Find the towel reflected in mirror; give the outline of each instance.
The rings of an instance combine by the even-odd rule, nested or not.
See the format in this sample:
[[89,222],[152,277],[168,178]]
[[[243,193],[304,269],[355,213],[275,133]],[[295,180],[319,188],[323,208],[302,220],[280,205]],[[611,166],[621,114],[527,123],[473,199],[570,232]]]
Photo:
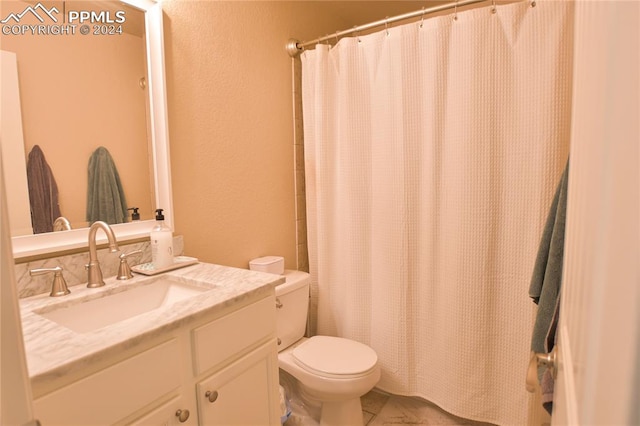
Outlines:
[[123,188],[115,163],[109,152],[106,148],[101,146],[94,151],[90,158],[88,168],[88,179],[87,202],[86,220],[90,223],[98,221],[103,221],[109,224],[127,223],[127,206]]

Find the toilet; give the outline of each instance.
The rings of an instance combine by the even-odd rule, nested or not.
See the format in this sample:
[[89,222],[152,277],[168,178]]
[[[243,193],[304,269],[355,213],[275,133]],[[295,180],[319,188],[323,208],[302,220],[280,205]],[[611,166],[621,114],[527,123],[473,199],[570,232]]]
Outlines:
[[327,336],[304,337],[308,312],[310,277],[308,273],[297,271],[285,271],[286,282],[276,287],[277,326],[278,342],[278,357],[280,369],[295,379],[297,387],[304,398],[320,405],[320,426],[362,425],[363,421],[360,397],[372,389],[380,379],[380,371],[376,352],[366,345],[349,339]]

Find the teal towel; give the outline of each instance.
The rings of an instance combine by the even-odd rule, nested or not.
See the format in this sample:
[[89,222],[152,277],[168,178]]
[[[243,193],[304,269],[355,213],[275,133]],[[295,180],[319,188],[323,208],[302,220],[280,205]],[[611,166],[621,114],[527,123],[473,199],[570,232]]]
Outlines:
[[[567,197],[569,163],[568,161],[559,183],[550,209],[542,236],[529,289],[529,295],[538,306],[531,344],[532,351],[540,353],[550,353],[555,343],[555,338],[559,305],[559,298],[562,279]],[[545,393],[544,407],[551,413],[553,393],[553,380],[549,372],[541,366],[538,370],[538,377]]]
[[118,172],[114,162],[110,154],[107,149],[103,147],[99,147],[93,153],[90,158],[88,168],[88,183],[86,220],[90,223],[97,221],[103,221],[109,224],[125,223],[127,220],[127,206],[124,192]]

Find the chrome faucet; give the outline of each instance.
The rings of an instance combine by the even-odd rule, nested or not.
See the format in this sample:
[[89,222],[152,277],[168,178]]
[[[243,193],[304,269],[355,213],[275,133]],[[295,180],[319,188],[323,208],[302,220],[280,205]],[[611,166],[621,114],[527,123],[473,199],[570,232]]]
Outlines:
[[46,274],[53,272],[54,273],[54,277],[50,294],[51,297],[55,297],[62,296],[69,294],[71,292],[68,289],[66,282],[62,273],[63,269],[59,266],[51,268],[41,268],[29,270],[30,275],[34,276]]
[[66,217],[60,216],[54,221],[53,226],[53,231],[55,232],[59,231],[70,230],[72,229],[70,223]]
[[142,253],[142,250],[136,250],[129,252],[120,254],[119,259],[120,257],[120,262],[118,272],[116,276],[116,280],[127,280],[133,278],[133,273],[132,275],[131,269],[127,261],[127,258],[134,255]]
[[109,243],[110,252],[115,252],[119,250],[115,236],[112,230],[108,224],[102,221],[96,221],[90,227],[88,236],[89,252],[90,257],[89,262],[86,266],[88,273],[88,282],[87,287],[92,288],[100,287],[105,285],[97,256],[96,239],[97,230],[100,228],[104,231],[108,239]]

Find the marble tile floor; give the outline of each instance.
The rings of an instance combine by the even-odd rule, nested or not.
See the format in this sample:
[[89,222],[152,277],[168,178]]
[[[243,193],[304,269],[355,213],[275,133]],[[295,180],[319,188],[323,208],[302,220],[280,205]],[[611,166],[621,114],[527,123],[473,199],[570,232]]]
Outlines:
[[[489,423],[483,423],[461,418],[448,413],[434,404],[421,399],[387,394],[379,391],[373,390],[362,397],[363,421],[366,426],[422,425],[427,426],[495,426]],[[298,405],[292,415],[284,426],[314,426],[319,425]]]
[[422,425],[433,426],[494,426],[489,423],[483,423],[461,418],[448,413],[434,404],[419,398],[408,397],[386,394],[375,390],[368,393],[361,398],[364,422],[366,426]]

